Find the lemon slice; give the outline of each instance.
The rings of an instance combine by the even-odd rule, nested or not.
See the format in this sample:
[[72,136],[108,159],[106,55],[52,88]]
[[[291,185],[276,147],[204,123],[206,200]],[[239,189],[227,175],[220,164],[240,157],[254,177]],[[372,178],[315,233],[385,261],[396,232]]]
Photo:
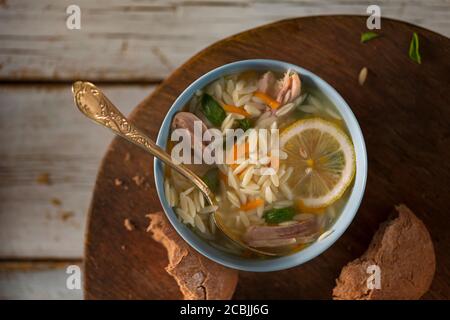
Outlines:
[[305,208],[325,208],[340,198],[351,183],[355,174],[355,155],[353,145],[346,133],[336,125],[332,123],[319,118],[313,118],[297,121],[285,129],[280,136],[280,148],[288,154],[287,159],[281,161],[288,167],[293,167],[294,171],[289,178],[288,183],[301,206]]

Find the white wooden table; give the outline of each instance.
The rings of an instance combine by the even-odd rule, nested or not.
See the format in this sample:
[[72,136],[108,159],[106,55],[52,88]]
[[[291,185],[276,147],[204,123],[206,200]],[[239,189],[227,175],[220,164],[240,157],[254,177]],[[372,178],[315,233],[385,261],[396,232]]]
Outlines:
[[[383,17],[391,17],[420,25],[445,35],[450,36],[450,0],[412,1],[400,0],[384,1],[326,0],[280,1],[245,0],[149,1],[128,0],[124,1],[52,0],[26,1],[0,0],[0,294],[0,298],[43,299],[82,299],[82,290],[67,290],[65,268],[72,264],[82,265],[85,218],[99,162],[112,136],[104,130],[86,121],[73,105],[70,89],[71,82],[77,79],[91,80],[101,86],[117,105],[128,113],[168,74],[192,55],[213,42],[227,36],[265,23],[292,17],[323,14],[354,14],[365,15],[368,4],[380,4]],[[66,6],[77,3],[81,9],[81,30],[67,30],[66,25]],[[38,178],[48,173],[49,183],[44,185]]]

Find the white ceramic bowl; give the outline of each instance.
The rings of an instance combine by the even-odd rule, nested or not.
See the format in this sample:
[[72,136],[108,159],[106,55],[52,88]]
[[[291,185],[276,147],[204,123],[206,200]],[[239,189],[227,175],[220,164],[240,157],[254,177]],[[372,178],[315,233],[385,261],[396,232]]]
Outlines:
[[218,263],[228,267],[246,271],[265,272],[285,269],[300,265],[319,255],[330,247],[344,232],[352,221],[360,205],[364,193],[367,176],[367,155],[363,136],[359,125],[351,109],[341,96],[326,82],[311,72],[298,66],[281,61],[260,59],[235,62],[219,67],[205,74],[199,78],[183,91],[170,108],[163,122],[158,135],[157,144],[165,150],[170,132],[170,124],[175,113],[182,110],[197,90],[201,89],[222,76],[249,70],[270,70],[284,72],[289,69],[293,70],[299,73],[303,82],[316,86],[335,105],[346,124],[355,148],[356,160],[356,171],[355,180],[348,199],[339,217],[331,228],[332,232],[329,236],[319,242],[314,243],[301,251],[287,256],[265,259],[246,258],[227,253],[213,247],[197,235],[179,220],[173,209],[169,206],[164,193],[164,174],[162,162],[155,158],[154,169],[155,183],[160,201],[167,217],[180,236],[192,247],[206,257]]

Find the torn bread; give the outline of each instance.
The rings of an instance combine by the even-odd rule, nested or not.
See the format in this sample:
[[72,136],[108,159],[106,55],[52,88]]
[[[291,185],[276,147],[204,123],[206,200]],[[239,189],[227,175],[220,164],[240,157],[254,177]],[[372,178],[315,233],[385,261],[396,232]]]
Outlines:
[[[436,261],[432,240],[423,222],[418,218],[404,205],[398,205],[394,217],[380,226],[366,252],[359,258],[349,263],[343,268],[333,291],[333,298],[343,300],[361,299],[366,300],[403,299],[419,299],[429,288],[434,277]],[[368,281],[375,280],[369,276],[373,275],[372,266],[378,266],[380,273],[379,289],[374,286],[374,282],[368,285]]]
[[165,270],[175,279],[178,284],[180,289],[186,300],[206,300],[231,299],[237,283],[238,277],[238,272],[220,265],[204,257],[193,249],[178,235],[162,212],[158,212],[146,215],[151,220],[147,231],[151,232],[153,239],[162,244],[167,249],[169,263]]

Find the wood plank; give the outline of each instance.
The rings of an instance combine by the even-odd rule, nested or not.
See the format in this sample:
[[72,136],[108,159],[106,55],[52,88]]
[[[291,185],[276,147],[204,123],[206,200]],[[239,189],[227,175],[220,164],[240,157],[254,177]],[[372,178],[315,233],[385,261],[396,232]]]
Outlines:
[[33,263],[25,262],[14,263],[0,262],[0,299],[63,299],[78,300],[83,298],[83,291],[77,289],[69,290],[66,285],[67,275],[66,270],[69,265],[76,265],[81,267],[81,261],[74,261],[72,262],[37,262]]
[[[0,85],[0,128],[2,132],[0,136],[0,244],[0,257],[7,258],[81,258],[83,251],[83,243],[85,218],[100,160],[112,137],[110,133],[91,122],[78,112],[73,102],[69,85],[20,86],[14,85]],[[128,113],[155,87],[150,85],[126,86],[101,86],[124,113]],[[51,185],[38,184],[37,178],[43,173],[49,173]],[[57,204],[54,199],[61,200],[61,205]]]
[[[159,0],[146,3],[136,0],[93,1],[85,0],[76,1],[81,9],[81,30],[67,30],[65,23],[67,6],[74,2],[70,0],[50,0],[34,1],[18,0],[4,3],[0,8],[0,80],[70,80],[77,77],[94,80],[142,81],[162,79],[196,52],[219,39],[253,27],[277,20],[310,15],[343,13],[366,15],[367,1],[342,0],[330,2],[323,0],[276,1],[254,0],[217,1]],[[448,0],[438,0],[415,2],[404,0],[375,1],[381,5],[383,17],[392,17],[426,27],[446,35],[450,35],[450,4]],[[356,42],[360,34],[355,34]]]

